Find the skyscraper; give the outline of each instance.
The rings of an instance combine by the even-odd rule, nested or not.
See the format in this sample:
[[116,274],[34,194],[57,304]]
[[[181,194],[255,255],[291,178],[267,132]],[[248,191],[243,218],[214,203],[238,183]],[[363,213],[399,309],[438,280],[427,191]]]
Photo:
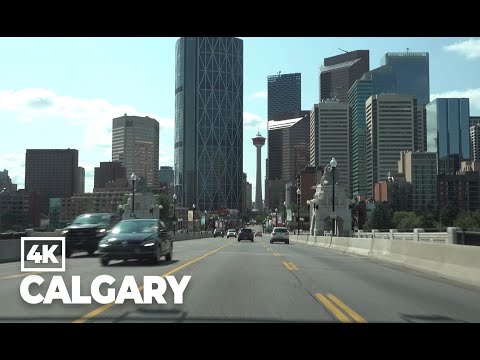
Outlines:
[[324,59],[324,63],[320,70],[320,101],[335,98],[340,102],[347,102],[347,93],[356,80],[360,79],[364,73],[369,72],[369,50],[356,50]]
[[397,173],[398,169],[398,163],[401,151],[414,149],[414,131],[416,124],[417,104],[414,96],[385,94],[371,96],[366,103],[366,192],[368,197],[372,197],[373,193],[374,184],[383,180],[387,180],[389,176]]
[[427,141],[428,141],[429,151],[437,152],[437,173],[442,174],[453,175],[460,171],[461,165],[461,161],[470,159],[470,123],[469,98],[437,98],[431,102],[426,106],[427,126],[429,130]]
[[276,75],[272,75],[267,77],[268,85],[268,120],[274,120],[279,115],[289,112],[300,111],[301,109],[301,73],[297,73],[283,74],[279,73]]
[[480,162],[480,123],[469,127],[471,128],[470,129],[470,158],[471,160],[476,162]]
[[145,178],[148,186],[154,188],[158,187],[159,146],[159,124],[157,120],[147,117],[129,116],[126,115],[113,119],[112,138],[112,161],[119,161],[125,166],[128,180],[133,172],[140,178]]
[[373,95],[388,94],[392,94],[396,93],[396,77],[391,66],[385,65],[367,72],[358,81],[357,79],[347,93],[348,101],[351,108],[351,154],[350,158],[351,164],[351,180],[352,191],[354,196],[365,196],[366,192],[365,181],[365,137],[366,121],[365,104],[367,99]]
[[75,193],[79,194],[85,192],[85,169],[82,167],[78,167],[77,171],[77,175],[76,188]]
[[319,136],[319,127],[318,120],[319,122],[318,104],[315,104],[310,112],[310,166],[319,166],[318,150],[319,146],[318,142]]
[[160,166],[159,173],[159,182],[167,184],[169,187],[173,185],[174,179],[174,172],[173,167],[169,166]]
[[42,213],[47,214],[49,207],[49,199],[54,198],[71,197],[77,189],[78,171],[78,150],[74,149],[26,149],[25,174],[25,190],[39,193],[39,208]]
[[394,52],[386,53],[382,60],[382,65],[391,65],[396,76],[397,86],[397,93],[404,95],[413,95],[417,97],[418,104],[425,105],[430,102],[429,69],[429,52],[410,52]]
[[318,149],[319,165],[325,167],[329,164],[332,158],[336,158],[338,175],[342,180],[342,184],[348,189],[350,189],[350,159],[351,155],[350,148],[350,135],[349,131],[350,117],[349,103],[329,102],[323,102],[318,104],[319,120],[319,128]]
[[243,40],[230,37],[187,37],[178,39],[176,46],[175,120],[175,192],[180,206],[189,207],[196,203],[196,209],[214,211],[224,207],[242,210],[243,141]]

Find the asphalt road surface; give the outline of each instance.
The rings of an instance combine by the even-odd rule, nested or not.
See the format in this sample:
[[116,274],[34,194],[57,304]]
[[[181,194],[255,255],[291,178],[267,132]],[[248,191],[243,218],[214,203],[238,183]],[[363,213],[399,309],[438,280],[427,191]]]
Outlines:
[[333,250],[308,246],[292,242],[288,245],[269,243],[267,233],[252,242],[218,237],[174,242],[173,261],[164,261],[157,265],[134,261],[112,261],[110,266],[102,268],[97,257],[78,254],[66,260],[66,271],[62,276],[70,292],[72,275],[81,275],[81,295],[90,295],[90,283],[96,276],[107,274],[117,279],[112,287],[118,289],[125,275],[133,275],[141,289],[145,275],[173,275],[179,281],[184,274],[192,276],[183,296],[183,304],[173,304],[173,295],[170,287],[165,294],[166,304],[135,304],[129,299],[123,304],[63,304],[57,299],[51,304],[26,304],[20,296],[20,282],[28,275],[36,273],[45,279],[45,284],[32,286],[32,295],[41,292],[44,296],[54,273],[36,271],[20,273],[20,263],[0,264],[0,322],[266,322],[339,322],[343,323],[406,322],[480,322],[480,289],[387,264]]

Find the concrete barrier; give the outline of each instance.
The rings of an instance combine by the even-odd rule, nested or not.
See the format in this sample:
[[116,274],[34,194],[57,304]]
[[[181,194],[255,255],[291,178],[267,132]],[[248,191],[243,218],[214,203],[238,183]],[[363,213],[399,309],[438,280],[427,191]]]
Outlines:
[[0,241],[0,263],[20,261],[20,246],[21,242],[20,239],[5,239]]
[[[394,240],[382,238],[368,238],[364,237],[354,238],[317,236],[315,242],[302,240],[291,237],[292,241],[314,246],[329,247],[338,251],[362,255],[374,259],[406,267],[448,279],[454,280],[476,286],[480,286],[480,247],[464,245],[429,243],[405,240]],[[331,246],[328,245],[331,238]]]

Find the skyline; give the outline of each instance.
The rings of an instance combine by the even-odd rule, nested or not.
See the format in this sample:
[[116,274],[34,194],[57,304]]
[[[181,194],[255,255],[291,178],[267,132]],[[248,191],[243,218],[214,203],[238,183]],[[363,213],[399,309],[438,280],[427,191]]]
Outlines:
[[[98,167],[101,161],[112,161],[111,132],[113,118],[124,114],[153,117],[160,122],[160,155],[159,166],[173,166],[175,65],[175,43],[178,38],[2,38],[0,42],[6,56],[0,59],[0,114],[3,135],[0,148],[0,170],[7,169],[12,180],[20,188],[24,187],[24,166],[26,148],[79,149],[79,166],[86,168],[85,191],[93,191],[93,167]],[[370,50],[370,70],[379,67],[385,52],[405,51],[407,47],[413,52],[429,52],[431,101],[438,97],[469,97],[471,116],[480,115],[480,39],[458,38],[242,38],[244,42],[244,170],[252,187],[252,198],[256,192],[256,150],[250,140],[259,132],[267,138],[267,76],[279,73],[302,73],[302,110],[310,110],[319,99],[318,76],[324,58],[343,53],[338,49],[357,50]],[[267,147],[262,150],[262,178],[266,175],[265,166]]]

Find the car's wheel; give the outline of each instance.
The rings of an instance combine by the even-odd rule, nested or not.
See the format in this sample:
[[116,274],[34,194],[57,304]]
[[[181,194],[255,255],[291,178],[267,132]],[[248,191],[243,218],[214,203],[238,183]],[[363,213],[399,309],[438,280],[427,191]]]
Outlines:
[[166,261],[171,261],[173,256],[173,243],[171,243],[170,246],[170,251],[165,257]]
[[67,250],[65,254],[66,258],[70,258],[72,254],[72,251],[71,250]]
[[274,241],[270,240],[270,243],[273,244],[273,242]]
[[288,239],[286,242],[285,240],[285,244],[289,244],[289,243]]
[[238,243],[239,242],[242,240],[238,239]]
[[251,242],[254,242],[253,238],[252,240],[251,238]]
[[102,266],[108,266],[110,260],[109,259],[107,256],[103,256],[100,258],[100,262]]
[[92,249],[88,249],[88,251],[87,251],[90,256],[91,256],[95,253],[96,249],[94,248],[90,248]]

